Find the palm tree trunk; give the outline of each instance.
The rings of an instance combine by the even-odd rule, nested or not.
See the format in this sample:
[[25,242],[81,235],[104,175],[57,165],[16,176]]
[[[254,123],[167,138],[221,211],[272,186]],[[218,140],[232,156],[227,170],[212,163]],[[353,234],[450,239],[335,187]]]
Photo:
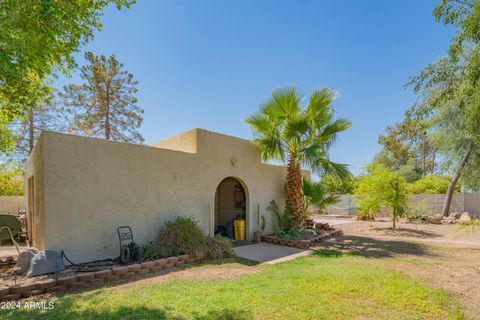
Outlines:
[[291,155],[288,162],[287,166],[286,185],[286,191],[287,195],[285,211],[291,213],[294,219],[293,226],[299,226],[303,224],[304,210],[304,204],[301,191],[302,185],[302,175],[300,165],[296,159],[296,155]]
[[457,169],[452,178],[446,193],[442,210],[442,216],[448,216],[449,214],[451,204],[454,190],[457,183],[470,156],[473,147],[473,143],[470,143],[469,147],[460,161],[457,166]]

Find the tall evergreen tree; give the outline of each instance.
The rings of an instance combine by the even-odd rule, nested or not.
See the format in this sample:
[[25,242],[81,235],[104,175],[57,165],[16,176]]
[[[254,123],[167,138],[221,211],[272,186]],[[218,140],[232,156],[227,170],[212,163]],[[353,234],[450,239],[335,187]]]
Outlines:
[[145,140],[137,130],[143,122],[143,109],[139,107],[135,95],[138,82],[134,80],[133,75],[124,69],[124,65],[117,60],[114,55],[107,57],[103,55],[97,56],[91,52],[87,52],[85,57],[89,63],[81,68],[81,77],[85,83],[78,85],[72,84],[65,87],[65,91],[62,95],[68,108],[73,115],[73,119],[70,130],[77,133],[95,137],[104,137],[105,139],[135,143],[140,143]]

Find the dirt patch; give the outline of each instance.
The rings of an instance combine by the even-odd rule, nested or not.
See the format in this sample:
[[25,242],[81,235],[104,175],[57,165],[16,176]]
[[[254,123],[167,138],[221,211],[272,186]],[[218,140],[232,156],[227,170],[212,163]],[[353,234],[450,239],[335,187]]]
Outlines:
[[376,237],[421,239],[432,241],[443,242],[472,243],[478,243],[480,246],[480,229],[471,233],[458,233],[459,226],[455,225],[442,225],[418,223],[401,222],[397,224],[397,229],[393,230],[391,221],[385,220],[381,221],[357,221],[347,224],[335,225],[336,228],[341,229],[344,233],[349,235],[370,236]]
[[141,279],[121,285],[120,287],[127,288],[142,285],[157,283],[161,283],[174,280],[194,280],[205,281],[226,280],[230,280],[238,278],[243,275],[257,272],[262,268],[259,266],[248,266],[237,263],[227,263],[229,264],[211,265],[207,265],[198,267],[194,267],[158,276]]
[[473,317],[480,319],[480,306],[478,303],[478,297],[480,297],[480,247],[476,248],[469,248],[451,244],[443,245],[433,243],[426,245],[433,254],[430,256],[424,256],[420,257],[406,254],[391,260],[387,259],[382,263],[408,275],[421,279],[433,286],[444,289],[453,293],[461,300],[465,303],[468,313]]

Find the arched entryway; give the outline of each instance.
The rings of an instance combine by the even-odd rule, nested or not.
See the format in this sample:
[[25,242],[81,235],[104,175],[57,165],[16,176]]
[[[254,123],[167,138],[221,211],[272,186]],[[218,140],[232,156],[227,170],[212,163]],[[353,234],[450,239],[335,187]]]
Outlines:
[[[215,234],[220,234],[229,238],[235,239],[234,225],[245,225],[245,241],[248,237],[246,224],[248,216],[248,192],[245,184],[238,179],[233,177],[227,177],[219,184],[216,190],[215,197],[214,224]],[[236,223],[235,220],[239,220]]]

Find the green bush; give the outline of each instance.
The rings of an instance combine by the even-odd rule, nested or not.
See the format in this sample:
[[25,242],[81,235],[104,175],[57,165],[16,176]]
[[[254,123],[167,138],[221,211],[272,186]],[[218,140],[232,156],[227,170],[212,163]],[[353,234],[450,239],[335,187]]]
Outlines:
[[156,241],[157,255],[161,257],[166,257],[187,254],[193,255],[198,258],[207,260],[214,259],[219,259],[227,256],[231,254],[232,250],[231,244],[229,240],[219,236],[211,237],[204,235],[203,231],[198,226],[198,222],[189,217],[178,217],[173,221],[165,223],[165,226],[160,230]]
[[143,260],[148,260],[156,258],[158,254],[158,249],[156,243],[153,241],[151,241],[146,244],[141,246],[141,256]]
[[407,209],[407,218],[412,221],[419,221],[426,217],[429,213],[427,204],[422,202],[420,203],[410,203],[409,207]]
[[[427,176],[420,179],[410,185],[411,192],[415,194],[444,194],[446,193],[451,180],[450,177],[440,176]],[[458,191],[461,189],[458,183],[454,191]]]

